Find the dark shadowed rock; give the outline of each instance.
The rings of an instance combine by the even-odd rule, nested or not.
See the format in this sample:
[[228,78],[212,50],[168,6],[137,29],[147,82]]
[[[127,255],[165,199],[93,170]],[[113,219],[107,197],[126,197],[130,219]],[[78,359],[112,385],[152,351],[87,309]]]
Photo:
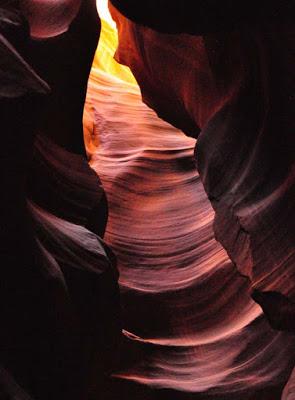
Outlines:
[[[64,33],[63,47],[74,55],[73,63],[77,65],[67,81],[67,71],[61,66],[57,74],[58,57],[67,57],[57,43],[46,48],[47,62],[37,72],[40,54],[30,38],[28,26],[18,8],[18,2],[8,1],[0,12],[0,43],[1,61],[0,70],[1,88],[0,93],[2,138],[0,156],[2,178],[0,243],[1,265],[0,316],[1,320],[0,343],[0,358],[4,373],[0,372],[2,389],[0,397],[27,399],[25,392],[36,399],[48,400],[59,399],[87,399],[99,396],[103,381],[113,368],[121,332],[120,325],[117,272],[104,243],[99,237],[83,226],[89,226],[93,232],[103,234],[106,215],[104,195],[98,179],[81,155],[71,155],[72,148],[65,149],[72,133],[75,149],[82,154],[82,113],[87,81],[93,54],[99,34],[99,24],[96,31],[87,25],[87,17],[92,15],[85,1],[76,20],[75,36]],[[54,120],[59,133],[66,132],[62,139],[63,148],[54,143],[54,135],[50,136],[46,118]],[[35,143],[36,132],[41,132],[47,140],[47,156],[52,156],[49,163],[40,150],[41,135]],[[93,39],[89,49],[84,48],[85,42],[79,44],[79,31],[83,32],[86,25],[85,34],[89,39],[89,28]],[[66,91],[71,82],[77,84],[69,97]],[[43,166],[34,176],[34,181],[30,178],[34,166]],[[38,194],[38,189],[47,191],[50,199]],[[63,92],[65,108],[57,102]],[[101,213],[102,217],[98,222],[92,223],[91,216],[95,218]],[[54,187],[55,182],[60,182],[60,194]],[[84,187],[83,196],[76,194],[80,187]],[[30,185],[30,203],[26,202]],[[80,65],[79,50],[83,52]],[[67,159],[63,164],[61,154]],[[57,149],[56,157],[51,155]],[[66,107],[66,99],[71,103]],[[61,88],[64,81],[68,82]]]
[[259,25],[262,21],[271,20],[292,21],[295,15],[295,4],[293,0],[286,1],[270,0],[239,2],[232,0],[226,0],[222,1],[216,0],[187,0],[183,1],[163,0],[159,1],[155,0],[140,2],[136,0],[111,0],[110,2],[124,15],[135,22],[165,33],[175,33],[206,34],[221,31],[229,31],[234,28],[238,28],[242,24]]

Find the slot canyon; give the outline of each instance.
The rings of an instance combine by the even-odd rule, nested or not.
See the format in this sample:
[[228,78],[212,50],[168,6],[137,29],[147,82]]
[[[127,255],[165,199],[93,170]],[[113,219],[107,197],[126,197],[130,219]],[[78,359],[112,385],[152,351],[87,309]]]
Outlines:
[[0,291],[0,400],[295,400],[295,193],[294,189],[295,69],[295,4],[293,0],[238,3],[232,0],[184,0],[180,2],[165,0],[3,0],[0,4],[0,93],[2,130],[1,163],[2,178],[0,248],[2,276]]

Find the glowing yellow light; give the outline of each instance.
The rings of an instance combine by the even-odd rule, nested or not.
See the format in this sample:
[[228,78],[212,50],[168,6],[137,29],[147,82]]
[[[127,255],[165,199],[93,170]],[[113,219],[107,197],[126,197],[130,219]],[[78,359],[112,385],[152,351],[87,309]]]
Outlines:
[[100,17],[103,21],[107,22],[109,26],[115,29],[116,29],[116,25],[111,16],[108,7],[108,0],[97,0],[97,9]]
[[97,50],[95,56],[93,64],[93,69],[97,68],[125,82],[132,84],[136,84],[136,81],[129,68],[121,65],[116,62],[113,57],[115,52],[118,45],[118,36],[115,22],[113,21],[108,9],[108,0],[97,0],[97,7],[101,20],[101,33]]

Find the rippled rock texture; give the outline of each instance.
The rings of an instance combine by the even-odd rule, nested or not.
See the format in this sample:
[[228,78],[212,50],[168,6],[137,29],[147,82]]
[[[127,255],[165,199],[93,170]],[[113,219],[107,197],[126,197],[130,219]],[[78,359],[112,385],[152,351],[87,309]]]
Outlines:
[[[190,135],[198,138],[194,155],[195,143],[156,117],[151,110],[141,104],[138,89],[94,68],[89,88],[90,109],[94,120],[92,132],[93,142],[100,142],[98,152],[89,146],[92,166],[101,176],[110,203],[110,215],[106,239],[118,255],[125,333],[131,342],[135,342],[142,352],[135,364],[119,373],[119,377],[156,387],[191,392],[191,399],[199,397],[253,399],[279,399],[294,363],[293,311],[294,307],[294,219],[292,212],[293,151],[292,144],[294,102],[292,94],[294,90],[292,23],[283,24],[266,19],[261,27],[252,21],[250,27],[195,36],[184,33],[176,35],[161,33],[133,23],[112,9],[119,31],[119,46],[115,58],[130,67],[141,88],[143,100],[161,117]],[[150,398],[180,397],[176,392],[152,393]],[[251,294],[265,312],[251,300]],[[128,2],[121,1],[123,11]],[[291,333],[281,333],[277,330],[286,330]]]
[[[92,68],[85,111],[85,151],[83,143],[82,116],[88,78],[100,28],[94,2],[22,0],[22,13],[17,1],[7,0],[0,12],[1,91],[0,95],[3,136],[0,158],[4,189],[1,198],[1,270],[0,393],[8,399],[76,400],[201,400],[291,400],[294,396],[294,251],[292,203],[293,157],[292,141],[294,105],[294,30],[292,22],[275,2],[263,2],[258,10],[253,1],[244,6],[242,16],[229,1],[227,13],[214,1],[203,4],[198,14],[191,13],[191,2],[173,3],[144,2],[139,9],[133,1],[112,1],[119,9],[137,21],[158,29],[161,33],[130,21],[113,8],[112,13],[117,22],[120,42],[115,58],[130,67],[141,88],[142,96],[135,81],[126,68],[109,63],[113,31],[103,38],[104,53],[98,52]],[[116,367],[111,379],[104,379]],[[119,300],[117,267],[121,292]],[[92,170],[85,160],[86,151]]]
[[[191,123],[191,129],[186,132],[198,137],[196,149],[196,161],[206,192],[216,212],[215,225],[215,235],[222,243],[242,274],[248,276],[255,286],[264,289],[282,290],[285,295],[294,296],[293,274],[294,258],[293,236],[294,220],[291,216],[291,200],[294,169],[292,144],[294,103],[293,42],[293,24],[284,21],[285,25],[271,19],[262,21],[260,27],[243,25],[239,30],[206,34],[201,36],[160,34],[152,30],[129,22],[114,11],[114,17],[118,21],[120,37],[117,59],[131,68],[141,87],[144,101],[170,122],[183,129]],[[178,109],[182,114],[180,119]]]

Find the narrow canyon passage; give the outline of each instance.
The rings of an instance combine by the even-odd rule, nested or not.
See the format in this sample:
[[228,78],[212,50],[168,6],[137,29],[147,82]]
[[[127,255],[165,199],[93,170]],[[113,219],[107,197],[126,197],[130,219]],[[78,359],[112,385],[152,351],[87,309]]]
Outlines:
[[108,0],[5,0],[0,5],[0,106],[2,142],[0,153],[1,173],[0,261],[1,267],[0,311],[0,400],[294,400],[295,321],[294,170],[295,90],[294,57],[295,35],[292,3],[275,0],[243,3],[243,13],[234,1]]
[[[247,281],[239,276],[223,248],[214,238],[212,225],[214,214],[195,167],[193,156],[195,141],[161,120],[152,110],[142,103],[139,89],[129,70],[115,63],[112,58],[116,45],[115,26],[106,12],[106,5],[99,1],[102,30],[98,51],[91,71],[84,117],[85,141],[91,165],[101,179],[108,198],[109,216],[105,239],[118,258],[124,331],[131,349],[139,353],[132,362],[125,361],[127,365],[115,374],[115,385],[122,385],[122,379],[147,385],[146,389],[139,389],[139,396],[162,399],[165,395],[163,391],[149,392],[148,387],[187,392],[168,392],[167,398],[208,398],[263,399],[268,400],[277,399],[276,388],[284,385],[290,373],[294,359],[294,340],[291,335],[272,330],[263,316],[260,307],[251,300]],[[136,390],[131,386],[129,398],[133,399],[131,390]]]

